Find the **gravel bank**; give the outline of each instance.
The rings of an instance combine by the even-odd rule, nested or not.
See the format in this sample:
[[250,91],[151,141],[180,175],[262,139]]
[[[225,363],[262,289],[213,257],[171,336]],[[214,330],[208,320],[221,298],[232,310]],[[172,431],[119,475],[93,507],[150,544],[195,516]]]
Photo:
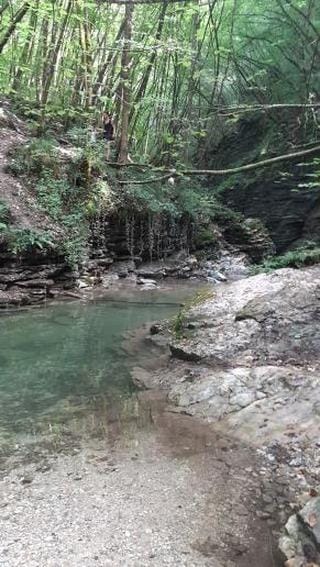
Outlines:
[[1,530],[0,567],[106,567],[177,566],[246,567],[250,564],[261,567],[277,565],[272,549],[270,529],[265,521],[256,515],[260,494],[259,464],[250,450],[216,434],[194,418],[173,414],[153,402],[150,406],[150,426],[142,431],[133,427],[131,432],[124,437],[120,434],[112,444],[107,440],[94,440],[69,455],[48,455],[39,462],[12,470],[0,483]]

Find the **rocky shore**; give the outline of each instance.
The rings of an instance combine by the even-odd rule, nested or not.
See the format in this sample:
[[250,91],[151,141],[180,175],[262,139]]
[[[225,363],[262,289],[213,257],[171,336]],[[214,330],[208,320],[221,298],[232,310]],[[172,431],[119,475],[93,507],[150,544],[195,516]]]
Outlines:
[[112,287],[126,286],[130,285],[137,286],[141,289],[153,289],[168,279],[195,280],[213,283],[217,283],[242,277],[248,273],[248,261],[246,256],[240,253],[234,254],[227,250],[222,250],[216,255],[216,259],[211,261],[204,260],[200,261],[195,257],[182,251],[173,255],[168,259],[150,263],[142,262],[141,259],[127,258],[123,260],[114,260],[103,255],[85,261],[79,269],[73,270],[61,259],[52,259],[36,257],[19,261],[15,260],[7,260],[4,265],[0,267],[0,308],[15,307],[38,304],[46,300],[68,297],[85,298],[91,294],[99,294]]
[[[155,372],[136,368],[132,375],[137,385],[146,388],[165,388],[168,393],[168,399],[176,412],[200,417],[213,424],[214,429],[250,444],[265,460],[265,468],[262,472],[262,496],[265,506],[258,513],[271,525],[279,521],[284,525],[290,517],[280,545],[289,567],[319,564],[320,558],[320,501],[318,494],[320,479],[320,446],[319,442],[320,408],[319,370],[320,364],[320,268],[316,267],[299,270],[280,270],[270,275],[263,274],[215,287],[211,298],[187,311],[180,313],[178,324],[153,327],[148,340],[160,345],[168,344],[171,352],[167,367]],[[248,476],[252,472],[248,465]]]

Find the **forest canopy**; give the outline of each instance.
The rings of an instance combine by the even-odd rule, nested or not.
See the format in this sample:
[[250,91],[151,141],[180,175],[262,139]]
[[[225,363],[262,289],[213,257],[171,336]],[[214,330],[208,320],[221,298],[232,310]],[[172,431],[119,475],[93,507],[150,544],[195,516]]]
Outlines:
[[226,0],[163,1],[134,2],[87,0],[3,0],[0,10],[0,91],[20,104],[26,116],[44,124],[53,116],[68,124],[81,120],[95,127],[103,111],[111,112],[115,119],[120,138],[119,161],[126,162],[129,148],[144,161],[169,165],[204,163],[227,129],[247,113],[262,112],[271,123],[276,120],[281,139],[286,141],[284,150],[316,141],[319,130],[320,76],[320,4],[315,0]]

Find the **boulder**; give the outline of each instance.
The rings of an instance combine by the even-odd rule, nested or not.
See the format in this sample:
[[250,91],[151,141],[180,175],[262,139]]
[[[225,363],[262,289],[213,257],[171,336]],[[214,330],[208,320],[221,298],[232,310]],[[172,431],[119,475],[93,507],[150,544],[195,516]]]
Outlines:
[[125,278],[129,276],[131,274],[135,273],[136,269],[135,262],[132,260],[127,260],[129,261],[116,262],[111,266],[110,273],[116,273],[119,277],[120,278]]
[[157,279],[162,279],[166,274],[166,270],[165,266],[161,263],[156,262],[157,263],[146,264],[144,264],[137,270],[137,274],[140,279],[148,279],[150,278],[154,280]]
[[299,519],[303,524],[307,532],[309,533],[316,545],[318,550],[320,551],[320,497],[311,499],[299,513]]
[[0,107],[0,128],[7,128],[15,130],[18,132],[22,132],[24,129],[24,125],[22,121],[14,114],[9,110],[8,105],[2,103]]
[[289,519],[285,527],[285,531],[280,540],[280,548],[284,555],[289,560],[284,564],[288,567],[312,566],[316,567],[319,566],[320,556],[320,542],[319,537],[320,515],[320,498],[312,498],[302,509],[299,513],[292,515]]

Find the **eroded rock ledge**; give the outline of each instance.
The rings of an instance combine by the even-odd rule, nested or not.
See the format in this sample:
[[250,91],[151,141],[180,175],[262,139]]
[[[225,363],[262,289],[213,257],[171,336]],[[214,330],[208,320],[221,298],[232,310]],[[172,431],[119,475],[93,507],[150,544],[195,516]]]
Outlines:
[[[319,441],[320,419],[320,266],[300,270],[284,269],[269,275],[263,274],[215,287],[212,299],[189,311],[182,320],[179,340],[167,329],[169,344],[172,356],[166,369],[153,373],[136,370],[134,377],[136,382],[147,387],[162,387],[168,389],[168,397],[176,411],[199,416],[215,424],[216,428],[256,446],[258,451],[264,454],[270,465],[274,487],[281,479],[279,492],[285,503],[274,502],[274,513],[281,511],[283,524],[287,521],[290,509],[294,508],[300,494],[306,493],[312,500],[317,493],[320,480],[320,446]],[[296,543],[293,553],[287,553],[288,565],[296,565],[294,553],[302,553],[304,562],[297,565],[318,564],[320,559],[319,546],[314,544],[314,536],[312,548]],[[319,531],[320,514],[315,512],[310,520]]]

